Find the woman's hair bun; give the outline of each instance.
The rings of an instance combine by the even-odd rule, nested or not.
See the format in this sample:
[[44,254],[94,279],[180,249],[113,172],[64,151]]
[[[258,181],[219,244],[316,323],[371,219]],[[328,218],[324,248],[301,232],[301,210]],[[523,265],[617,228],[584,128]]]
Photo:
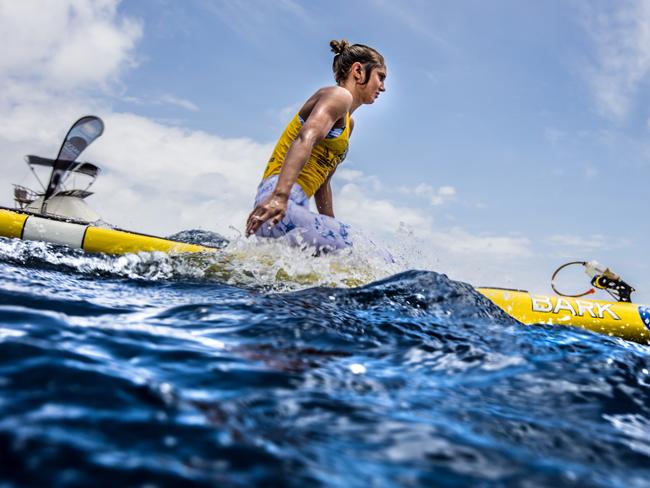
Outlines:
[[349,44],[350,43],[346,40],[336,41],[338,40],[331,40],[330,43],[331,50],[337,55],[341,54],[344,50],[348,48]]

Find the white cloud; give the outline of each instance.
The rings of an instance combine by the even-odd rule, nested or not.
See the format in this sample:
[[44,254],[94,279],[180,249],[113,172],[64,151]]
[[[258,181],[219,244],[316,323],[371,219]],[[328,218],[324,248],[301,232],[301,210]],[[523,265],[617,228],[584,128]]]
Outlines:
[[290,120],[297,114],[300,108],[300,104],[294,104],[283,107],[278,110],[270,111],[268,112],[271,117],[276,120],[282,124],[286,124]]
[[194,112],[198,112],[199,110],[198,106],[192,102],[188,100],[173,96],[174,95],[166,94],[159,98],[160,103],[172,105]]
[[628,245],[628,241],[619,238],[615,239],[601,234],[582,235],[562,234],[557,234],[549,237],[548,242],[555,246],[574,249],[578,248],[589,251],[598,250],[606,250],[621,247]]
[[385,190],[384,184],[376,175],[368,175],[358,170],[350,169],[345,165],[336,171],[336,175],[333,179],[335,187],[340,180],[361,185],[366,189],[374,193],[379,193]]
[[97,142],[96,153],[107,163],[107,172],[97,184],[97,206],[108,209],[104,218],[116,224],[126,216],[136,225],[146,225],[150,232],[171,233],[182,229],[199,227],[226,232],[231,225],[241,229],[252,204],[253,194],[263,170],[263,164],[271,150],[272,146],[257,143],[249,139],[225,139],[202,132],[166,126],[132,114],[112,114],[106,118],[107,127],[102,146]]
[[43,1],[25,0],[18,2],[10,0],[0,0],[0,31],[3,35],[3,41],[0,45],[0,71],[5,82],[8,79],[48,86],[59,91],[89,84],[97,85],[116,79],[122,69],[134,63],[133,49],[142,32],[141,24],[136,20],[117,15],[117,0],[56,0]]
[[586,11],[586,27],[595,44],[595,58],[587,70],[588,81],[591,85],[598,109],[604,115],[619,120],[626,116],[631,106],[631,102],[641,83],[647,76],[650,69],[650,2],[643,0],[631,0],[612,3],[604,3],[605,9],[589,4]]
[[445,232],[438,231],[433,233],[433,238],[435,239],[438,246],[454,254],[460,255],[483,256],[507,258],[523,258],[532,257],[531,244],[528,238],[520,236],[475,235],[460,228],[453,228]]
[[401,187],[397,190],[401,193],[413,195],[426,198],[433,206],[441,205],[454,199],[456,195],[456,189],[452,186],[442,186],[437,189],[427,183],[421,183],[413,187]]
[[432,186],[426,183],[420,183],[415,187],[411,189],[406,187],[399,188],[404,193],[412,193],[418,196],[429,196],[435,192]]
[[431,197],[431,201],[432,205],[440,205],[455,197],[456,191],[454,187],[448,186],[443,186],[437,189],[436,194]]
[[396,232],[401,222],[423,233],[428,233],[432,227],[432,218],[425,214],[421,210],[397,205],[385,198],[379,198],[368,195],[364,185],[353,183],[346,183],[335,195],[335,204],[337,209],[337,214],[344,221],[373,234],[388,234]]
[[344,168],[341,169],[338,169],[336,173],[337,179],[350,182],[358,179],[363,177],[363,171],[355,170]]
[[[361,171],[355,171],[353,181],[345,183],[334,195],[336,215],[344,221],[364,230],[372,235],[379,236],[388,241],[401,240],[405,235],[422,242],[429,252],[435,255],[473,256],[478,259],[482,257],[494,257],[506,259],[533,257],[530,240],[522,236],[477,235],[458,227],[448,228],[440,226],[426,209],[396,204],[381,194],[376,196],[372,188],[365,184],[367,178]],[[424,183],[409,190],[411,193],[420,194],[430,197],[433,190],[431,186]],[[442,197],[452,197],[457,193],[453,187],[442,187],[434,192]]]
[[122,100],[131,104],[140,106],[147,105],[153,105],[157,106],[166,105],[170,105],[182,108],[189,111],[196,112],[200,111],[199,107],[192,101],[169,94],[164,94],[160,96],[151,98],[143,97],[136,97],[128,95],[120,97]]

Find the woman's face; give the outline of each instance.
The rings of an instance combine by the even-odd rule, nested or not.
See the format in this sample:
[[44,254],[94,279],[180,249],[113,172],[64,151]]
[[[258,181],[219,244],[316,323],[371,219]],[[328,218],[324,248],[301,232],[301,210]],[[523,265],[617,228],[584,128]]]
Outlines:
[[366,85],[359,85],[363,93],[363,102],[367,104],[372,104],[376,100],[380,93],[385,91],[385,87],[384,83],[387,75],[387,71],[385,66],[381,66],[372,70],[370,77]]

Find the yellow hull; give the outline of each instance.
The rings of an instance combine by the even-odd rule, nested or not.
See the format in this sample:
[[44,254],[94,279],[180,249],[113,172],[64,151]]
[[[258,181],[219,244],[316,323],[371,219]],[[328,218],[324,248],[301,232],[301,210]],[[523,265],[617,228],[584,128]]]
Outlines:
[[90,252],[97,252],[109,254],[121,254],[159,251],[167,253],[180,253],[214,251],[214,248],[175,241],[139,233],[115,229],[104,228],[68,220],[42,217],[37,215],[15,211],[8,209],[0,209],[0,236],[5,237],[50,242],[84,250]]
[[578,299],[563,297],[532,294],[522,291],[509,290],[490,288],[478,288],[477,290],[514,318],[525,324],[550,324],[576,326],[607,335],[614,336],[644,344],[650,344],[650,307],[636,304],[597,300]]

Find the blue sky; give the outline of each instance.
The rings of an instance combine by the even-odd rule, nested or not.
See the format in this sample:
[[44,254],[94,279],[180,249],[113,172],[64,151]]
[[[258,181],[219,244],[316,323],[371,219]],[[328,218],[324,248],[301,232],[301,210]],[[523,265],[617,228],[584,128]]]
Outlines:
[[70,122],[89,111],[105,118],[106,133],[86,154],[105,168],[90,204],[107,220],[119,226],[164,234],[196,226],[225,233],[241,227],[270,148],[299,105],[318,87],[332,83],[329,40],[343,38],[377,47],[388,63],[387,91],[374,105],[359,108],[348,158],[335,179],[335,210],[339,216],[405,252],[409,265],[434,269],[477,284],[491,284],[547,291],[548,277],[556,265],[571,259],[596,259],[613,267],[641,291],[638,298],[650,303],[646,186],[650,175],[648,72],[650,68],[650,4],[646,2],[475,1],[447,2],[365,0],[348,2],[165,0],[28,2],[0,1],[0,23],[9,41],[0,50],[0,82],[5,87],[0,98],[0,146],[6,156],[2,181],[9,205],[9,182],[25,182],[20,156],[34,151],[51,156]]

